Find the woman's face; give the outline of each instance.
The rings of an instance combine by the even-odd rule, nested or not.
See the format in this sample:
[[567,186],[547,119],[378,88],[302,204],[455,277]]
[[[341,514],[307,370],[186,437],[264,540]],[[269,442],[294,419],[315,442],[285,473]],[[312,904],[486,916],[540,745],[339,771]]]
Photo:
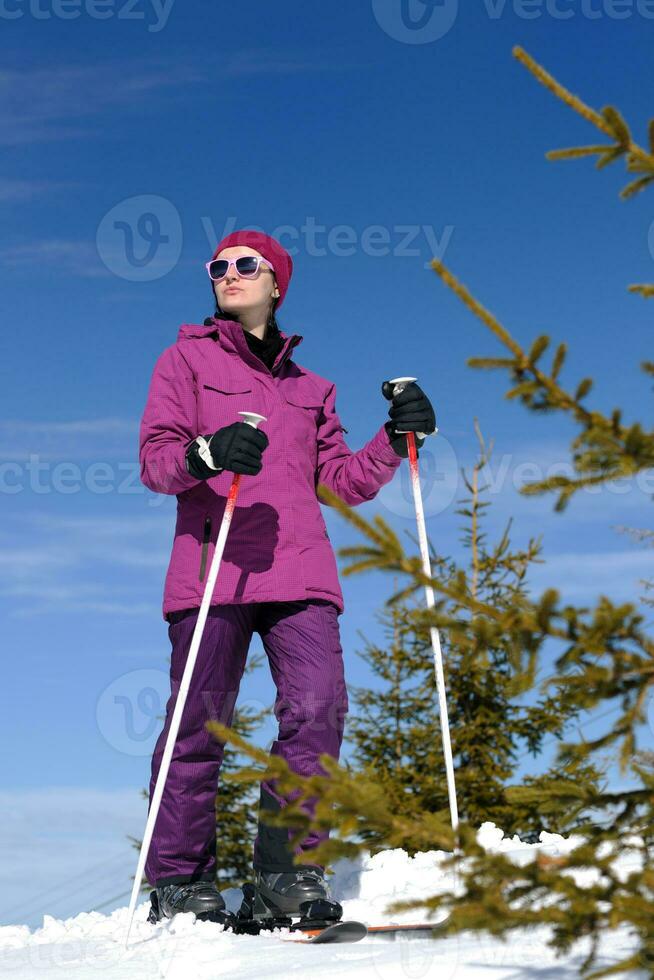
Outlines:
[[[220,309],[235,316],[246,311],[250,313],[261,311],[262,317],[266,317],[274,297],[280,296],[273,271],[267,265],[261,264],[255,278],[246,278],[239,275],[234,265],[230,266],[227,274],[221,281],[212,283]],[[221,250],[215,258],[234,259],[244,255],[261,256],[257,250],[248,246],[233,246]]]

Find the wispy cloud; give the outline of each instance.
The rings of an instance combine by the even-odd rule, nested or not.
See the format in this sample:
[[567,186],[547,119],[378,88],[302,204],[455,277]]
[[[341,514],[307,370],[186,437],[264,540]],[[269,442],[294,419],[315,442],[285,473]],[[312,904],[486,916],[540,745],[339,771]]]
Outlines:
[[271,75],[298,74],[325,71],[343,71],[365,67],[361,61],[325,57],[324,49],[317,50],[314,55],[308,57],[306,47],[299,53],[286,52],[276,49],[252,48],[246,49],[242,48],[229,54],[221,67],[221,73],[233,77],[262,74]]
[[160,606],[145,595],[155,576],[160,583],[168,563],[174,523],[171,516],[150,514],[127,518],[93,516],[67,517],[37,511],[20,514],[20,534],[21,546],[13,544],[8,530],[3,530],[0,546],[0,597],[11,601],[6,615],[11,618],[23,618],[52,613],[91,612],[114,615],[151,616],[160,613]]
[[21,539],[32,541],[34,545],[20,548],[0,547],[0,568],[12,568],[15,577],[27,575],[42,561],[50,567],[64,568],[82,564],[87,561],[115,564],[132,568],[159,568],[168,556],[168,550],[160,546],[173,529],[172,515],[139,515],[132,518],[105,518],[97,514],[91,517],[61,517],[45,512],[21,513]]
[[6,69],[0,72],[0,144],[17,145],[53,140],[88,139],[97,136],[106,137],[107,131],[100,127],[99,118],[113,108],[133,113],[145,99],[151,100],[160,94],[174,97],[180,86],[205,81],[205,72],[195,67],[172,63],[166,67],[160,63],[145,64],[140,60],[75,66],[55,65],[44,68]]
[[119,537],[134,541],[146,539],[150,536],[157,536],[171,527],[171,516],[145,515],[140,514],[132,518],[108,515],[99,517],[98,515],[72,517],[59,515],[46,511],[33,511],[30,515],[30,520],[35,527],[60,533],[68,538],[72,535],[87,538],[90,533],[101,539],[113,540]]
[[100,614],[111,616],[125,616],[149,618],[151,620],[161,614],[161,604],[127,601],[121,603],[100,600],[86,600],[73,596],[67,599],[58,599],[17,608],[10,613],[11,619],[25,619],[54,613],[59,614],[82,613]]
[[66,434],[85,435],[106,434],[110,432],[116,432],[122,435],[126,432],[130,434],[135,430],[136,424],[135,420],[129,420],[114,418],[101,418],[99,419],[80,419],[61,422],[21,420],[0,420],[0,434],[4,431],[21,435],[26,434],[51,435]]
[[66,567],[72,567],[76,562],[76,556],[73,552],[50,545],[47,551],[43,549],[16,548],[4,547],[0,548],[0,575],[4,571],[13,575],[14,579],[23,579],[41,569],[54,568],[61,570]]
[[[56,140],[108,138],[115,130],[101,125],[101,118],[116,108],[122,112],[121,128],[126,125],[128,115],[139,113],[146,99],[150,114],[158,109],[170,111],[172,99],[179,105],[189,98],[198,99],[193,86],[214,84],[214,68],[172,60],[139,59],[78,65],[53,65],[48,67],[6,69],[0,72],[0,144],[17,145]],[[253,47],[228,52],[221,60],[221,79],[258,75],[282,75],[360,69],[362,63],[336,57],[327,58],[321,50],[308,57],[306,50],[295,52]]]
[[33,180],[26,180],[0,177],[0,203],[20,203],[46,194],[51,195],[64,190],[80,187],[81,183],[77,181]]
[[32,269],[36,266],[56,269],[60,272],[80,276],[84,278],[114,278],[114,274],[100,261],[95,243],[57,239],[41,241],[14,245],[0,250],[0,263],[15,270]]
[[33,453],[43,460],[69,460],[89,459],[98,458],[98,440],[101,440],[103,461],[121,456],[125,462],[138,463],[137,439],[139,424],[138,419],[124,419],[112,417],[91,419],[76,419],[65,421],[6,419],[0,420],[0,454],[4,461],[27,461]]
[[[147,802],[141,797],[140,788],[108,790],[73,786],[39,787],[35,789],[4,790],[0,792],[0,826],[3,842],[3,859],[0,871],[0,920],[3,924],[26,923],[32,928],[40,925],[44,913],[64,917],[91,908],[116,895],[129,890],[138,855],[127,836],[139,837],[147,814]],[[117,905],[127,904],[124,898]]]
[[[76,240],[46,239],[12,245],[0,250],[0,263],[14,272],[26,272],[32,275],[36,264],[41,270],[53,270],[60,276],[67,275],[90,279],[104,279],[116,281],[116,273],[113,269],[125,267],[125,252],[119,246],[104,244],[101,259],[95,243]],[[159,268],[164,273],[170,270],[167,256],[163,252],[154,256],[148,264],[149,271],[153,273]],[[176,266],[197,267],[197,259],[189,257],[177,259]],[[130,300],[142,297],[138,291],[134,293],[108,294],[106,298],[115,299],[119,295]]]
[[619,551],[563,552],[546,555],[546,563],[542,565],[533,565],[528,576],[530,591],[537,593],[550,586],[559,590],[563,601],[596,601],[600,594],[605,594],[613,601],[631,601],[638,604],[639,597],[646,593],[641,581],[654,579],[654,563],[651,552],[635,549]]

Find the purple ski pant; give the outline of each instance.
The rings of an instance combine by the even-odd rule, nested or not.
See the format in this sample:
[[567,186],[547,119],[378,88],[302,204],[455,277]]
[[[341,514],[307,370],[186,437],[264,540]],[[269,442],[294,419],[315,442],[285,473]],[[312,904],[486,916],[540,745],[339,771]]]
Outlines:
[[[205,728],[207,720],[218,720],[230,726],[253,631],[259,632],[277,691],[274,709],[280,732],[270,751],[285,758],[292,770],[302,775],[325,774],[318,760],[323,752],[338,760],[348,706],[337,606],[326,599],[213,605],[209,609],[145,867],[145,875],[152,886],[216,878],[216,823],[219,837],[220,814],[216,812],[217,785],[224,748]],[[152,755],[150,789],[151,802],[199,608],[170,613],[168,630],[171,643],[171,694],[167,702],[165,723]],[[293,868],[288,829],[272,827],[259,820],[253,855],[254,868],[269,871],[287,871]],[[261,782],[259,810],[278,809],[286,802],[268,781]],[[328,832],[309,834],[295,849],[296,855],[328,836]]]

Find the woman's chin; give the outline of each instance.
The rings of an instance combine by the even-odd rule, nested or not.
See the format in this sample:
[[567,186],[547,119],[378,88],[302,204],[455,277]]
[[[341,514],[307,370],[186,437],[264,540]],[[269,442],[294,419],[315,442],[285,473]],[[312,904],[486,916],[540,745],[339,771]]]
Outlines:
[[237,318],[240,314],[241,310],[240,307],[222,303],[220,306],[221,311],[226,315],[233,318]]
[[237,315],[242,312],[248,309],[248,305],[234,297],[224,297],[220,303],[221,309],[233,315]]

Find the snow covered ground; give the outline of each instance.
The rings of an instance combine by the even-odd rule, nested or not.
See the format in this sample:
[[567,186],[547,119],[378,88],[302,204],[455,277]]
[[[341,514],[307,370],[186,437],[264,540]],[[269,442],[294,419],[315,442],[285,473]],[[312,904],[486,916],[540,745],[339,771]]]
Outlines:
[[[547,948],[547,929],[531,929],[511,936],[505,943],[487,936],[467,934],[448,938],[409,938],[393,941],[369,937],[355,944],[335,946],[290,945],[287,929],[258,937],[235,936],[215,924],[197,921],[192,914],[182,914],[153,926],[147,922],[149,900],[138,904],[127,950],[124,945],[127,922],[127,905],[107,915],[91,911],[61,921],[45,914],[42,927],[31,931],[28,926],[0,926],[0,975],[19,980],[40,978],[74,980],[148,980],[158,978],[173,980],[224,978],[246,980],[300,977],[369,980],[481,980],[567,980],[577,976],[586,948],[584,943],[562,960]],[[344,906],[344,916],[372,923],[420,921],[420,913],[386,914],[386,906],[396,899],[425,896],[447,886],[440,865],[444,854],[435,850],[410,857],[401,849],[337,863],[331,885],[334,894]],[[530,860],[535,850],[554,855],[568,851],[573,843],[557,835],[541,834],[541,844],[527,845],[515,838],[506,838],[493,824],[484,824],[477,835],[485,847],[507,851],[517,863]],[[610,965],[633,949],[633,939],[623,929],[606,936],[599,965]],[[233,908],[239,905],[240,891],[225,891],[226,903]],[[646,977],[645,972],[631,972],[630,979]]]

